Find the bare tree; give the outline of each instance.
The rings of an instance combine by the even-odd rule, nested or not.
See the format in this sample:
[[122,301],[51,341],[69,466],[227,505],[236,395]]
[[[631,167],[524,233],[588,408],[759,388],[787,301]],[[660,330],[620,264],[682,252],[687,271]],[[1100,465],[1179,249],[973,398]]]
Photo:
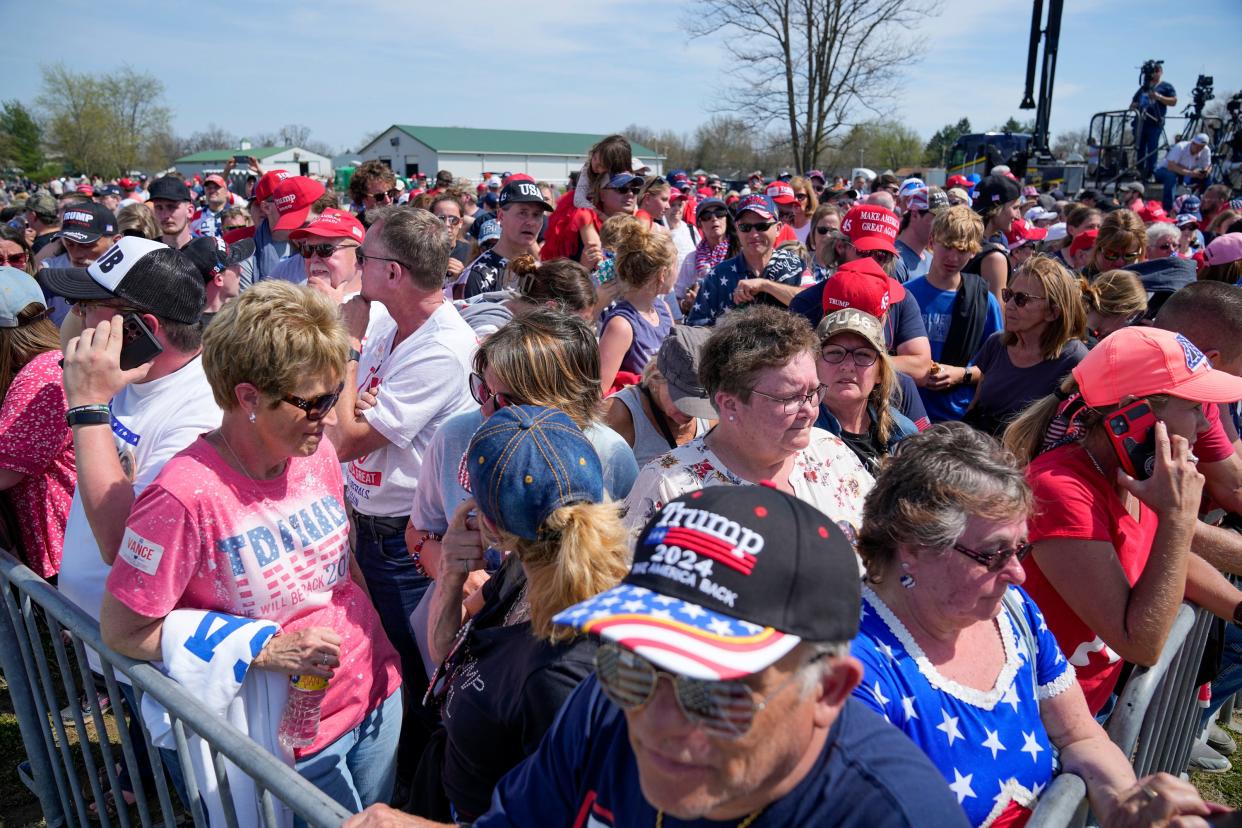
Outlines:
[[883,115],[891,100],[902,69],[913,63],[921,43],[907,35],[924,18],[938,13],[940,0],[697,0],[687,24],[692,36],[727,35],[727,47],[743,69],[722,104],[736,115],[764,128],[776,121],[788,130],[788,146],[800,173],[815,167],[835,132],[863,120]]
[[1086,128],[1071,130],[1067,130],[1058,134],[1051,147],[1051,152],[1054,157],[1062,159],[1073,153],[1086,156],[1087,152],[1087,142],[1090,131]]

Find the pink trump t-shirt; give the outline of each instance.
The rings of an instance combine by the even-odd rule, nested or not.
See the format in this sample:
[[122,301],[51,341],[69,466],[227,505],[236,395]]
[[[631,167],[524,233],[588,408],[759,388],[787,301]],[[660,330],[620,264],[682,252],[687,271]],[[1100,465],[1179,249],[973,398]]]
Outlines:
[[401,685],[398,659],[367,596],[350,577],[347,513],[341,497],[343,482],[335,449],[324,439],[312,457],[292,457],[283,475],[269,480],[252,480],[236,472],[202,436],[170,460],[134,504],[116,561],[107,580],[107,590],[135,613],[157,619],[178,608],[209,610],[276,621],[285,634],[316,626],[331,628],[342,637],[341,664],[330,682],[322,707],[320,733],[313,744],[296,752],[298,759],[315,753],[355,727]]

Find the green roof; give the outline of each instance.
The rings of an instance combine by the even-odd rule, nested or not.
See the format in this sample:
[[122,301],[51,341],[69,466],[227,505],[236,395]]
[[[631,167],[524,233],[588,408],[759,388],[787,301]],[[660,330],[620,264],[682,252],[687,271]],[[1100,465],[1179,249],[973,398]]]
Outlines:
[[175,163],[197,163],[226,162],[235,155],[243,154],[252,156],[259,160],[293,148],[290,147],[252,147],[248,149],[226,149],[202,151],[176,159]]
[[[481,129],[452,127],[434,127],[396,124],[395,127],[435,151],[444,152],[493,153],[545,155],[585,155],[593,145],[607,136],[600,134],[593,134]],[[654,151],[631,141],[632,155],[651,158],[663,157]]]

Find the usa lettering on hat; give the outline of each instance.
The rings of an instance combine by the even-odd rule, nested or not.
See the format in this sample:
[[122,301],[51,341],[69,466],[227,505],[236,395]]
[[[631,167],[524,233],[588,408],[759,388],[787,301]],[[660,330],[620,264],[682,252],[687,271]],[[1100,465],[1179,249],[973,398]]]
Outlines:
[[155,250],[167,248],[164,243],[135,236],[124,236],[108,249],[93,263],[86,268],[87,272],[95,282],[112,293],[129,271],[144,255]]

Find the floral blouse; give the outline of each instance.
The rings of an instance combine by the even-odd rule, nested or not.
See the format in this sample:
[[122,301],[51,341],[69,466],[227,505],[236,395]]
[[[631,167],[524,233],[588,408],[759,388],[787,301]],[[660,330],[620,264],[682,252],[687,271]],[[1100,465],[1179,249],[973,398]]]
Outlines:
[[[837,436],[814,427],[809,445],[797,454],[789,482],[796,497],[820,510],[837,524],[852,542],[861,524],[864,499],[874,482],[852,451]],[[624,504],[626,524],[634,534],[640,531],[653,514],[670,501],[684,494],[710,486],[725,485],[745,485],[755,481],[747,481],[734,474],[705,444],[704,435],[649,462],[640,472]]]

